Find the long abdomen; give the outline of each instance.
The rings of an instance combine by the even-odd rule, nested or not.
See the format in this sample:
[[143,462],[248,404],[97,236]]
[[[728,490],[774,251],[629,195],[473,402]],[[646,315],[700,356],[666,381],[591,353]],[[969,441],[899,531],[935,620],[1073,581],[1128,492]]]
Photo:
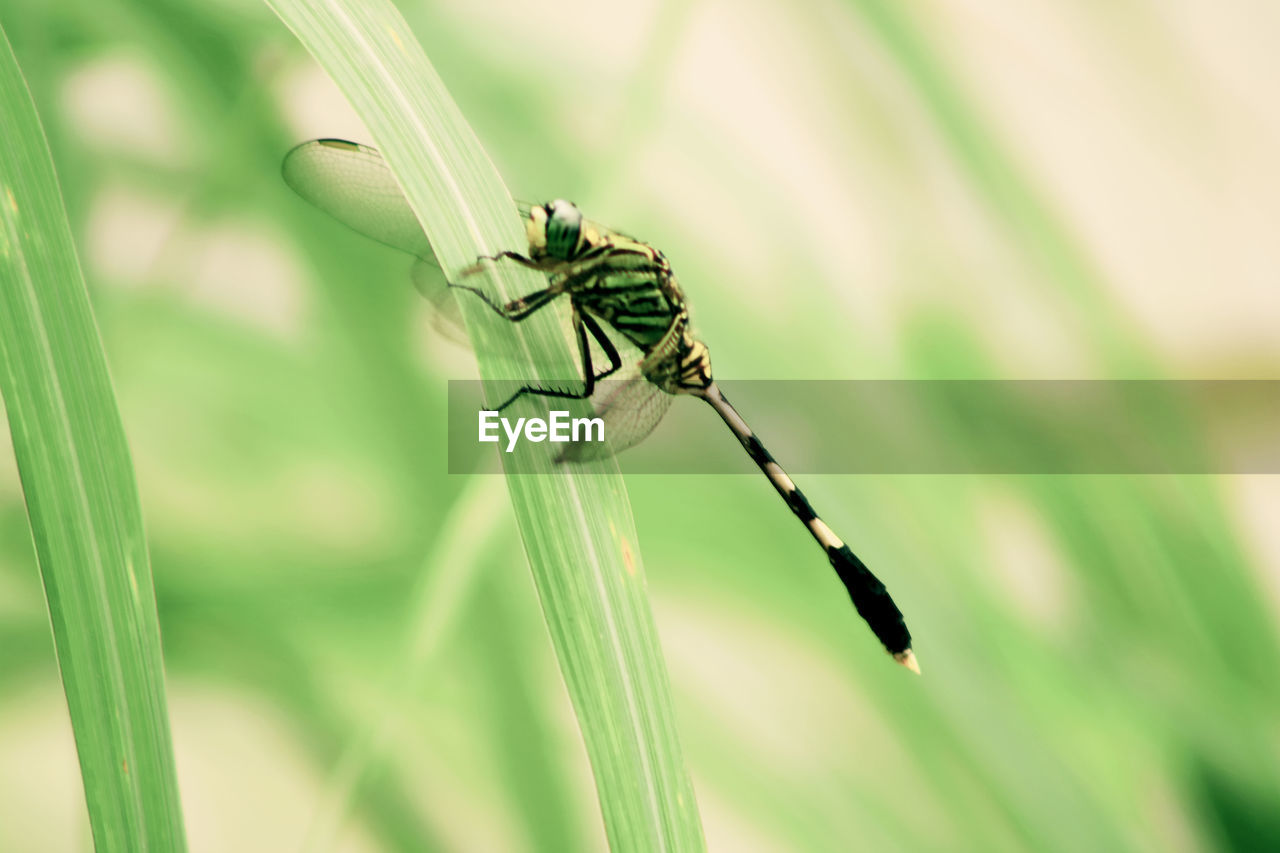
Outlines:
[[857,611],[886,649],[898,662],[918,673],[919,668],[911,647],[911,637],[901,613],[884,585],[834,532],[817,515],[804,495],[768,452],[713,382],[706,389],[689,392],[705,399],[720,415],[796,516],[803,523],[826,553],[830,562],[846,588]]

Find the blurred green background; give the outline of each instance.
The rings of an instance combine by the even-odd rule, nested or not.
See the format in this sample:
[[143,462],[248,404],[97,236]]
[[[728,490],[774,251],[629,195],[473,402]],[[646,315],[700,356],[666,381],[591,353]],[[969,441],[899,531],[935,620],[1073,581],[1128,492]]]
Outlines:
[[[278,177],[283,152],[316,135],[369,140],[339,94],[264,5],[253,2],[0,3],[0,14],[43,116],[97,311],[140,482],[155,571],[183,804],[192,850],[578,850],[604,847],[593,787],[499,478],[445,474],[445,380],[474,375],[470,355],[438,339],[407,279],[410,260],[357,237],[295,198]],[[1262,3],[1133,4],[812,2],[401,4],[401,8],[517,197],[571,197],[591,215],[661,246],[680,275],[722,378],[1276,378],[1280,298],[1274,224],[1280,216],[1279,11]],[[715,851],[1280,849],[1280,486],[1275,477],[805,477],[801,483],[821,513],[885,579],[909,618],[925,677],[911,678],[884,657],[808,537],[759,477],[629,476],[627,483],[709,846]],[[0,455],[0,850],[83,850],[90,844],[78,772],[16,472],[8,449]]]

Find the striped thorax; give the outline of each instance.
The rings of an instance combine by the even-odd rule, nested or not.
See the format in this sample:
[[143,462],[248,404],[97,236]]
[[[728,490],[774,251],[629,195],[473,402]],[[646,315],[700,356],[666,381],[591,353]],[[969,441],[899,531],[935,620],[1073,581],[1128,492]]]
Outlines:
[[670,394],[691,393],[708,387],[712,381],[708,348],[693,336],[684,295],[663,253],[647,244],[584,218],[576,206],[562,199],[531,208],[526,224],[531,258],[551,274],[550,288],[571,295],[575,306],[607,322],[645,355],[640,368],[646,378]]

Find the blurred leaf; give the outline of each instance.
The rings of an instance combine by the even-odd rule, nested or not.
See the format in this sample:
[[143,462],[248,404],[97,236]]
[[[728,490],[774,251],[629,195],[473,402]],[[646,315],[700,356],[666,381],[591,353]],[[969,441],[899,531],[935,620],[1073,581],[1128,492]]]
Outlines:
[[95,845],[98,850],[178,850],[186,848],[166,708],[160,644],[150,568],[133,470],[111,384],[49,154],[35,109],[6,37],[0,61],[0,123],[6,128],[6,152],[0,160],[3,278],[0,282],[0,379],[52,625],[57,654],[75,736]]

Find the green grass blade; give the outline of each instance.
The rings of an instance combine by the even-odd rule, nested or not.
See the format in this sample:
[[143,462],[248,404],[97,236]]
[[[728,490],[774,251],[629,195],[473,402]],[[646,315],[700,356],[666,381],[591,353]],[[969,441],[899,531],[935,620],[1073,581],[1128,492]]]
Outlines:
[[166,708],[160,643],[151,573],[133,470],[104,357],[42,128],[6,36],[0,49],[0,125],[5,128],[6,145],[0,167],[0,381],[51,620],[56,651],[74,732],[95,845],[99,851],[186,849]]
[[[605,825],[614,850],[696,850],[704,847],[700,822],[677,736],[668,681],[645,592],[632,520],[621,477],[612,461],[553,476],[532,476],[551,471],[547,453],[503,454],[510,494],[552,640],[591,760]],[[372,132],[376,143],[397,175],[444,268],[455,275],[478,256],[524,247],[525,239],[512,201],[494,168],[398,13],[386,2],[312,4],[297,0],[276,0],[271,5],[341,87]],[[482,375],[491,383],[514,365],[524,378],[573,376],[578,373],[556,316],[536,317],[516,327],[497,318],[475,300],[462,300],[464,318],[477,350]],[[535,290],[543,284],[537,274],[504,265],[494,271],[494,285],[503,296]]]

